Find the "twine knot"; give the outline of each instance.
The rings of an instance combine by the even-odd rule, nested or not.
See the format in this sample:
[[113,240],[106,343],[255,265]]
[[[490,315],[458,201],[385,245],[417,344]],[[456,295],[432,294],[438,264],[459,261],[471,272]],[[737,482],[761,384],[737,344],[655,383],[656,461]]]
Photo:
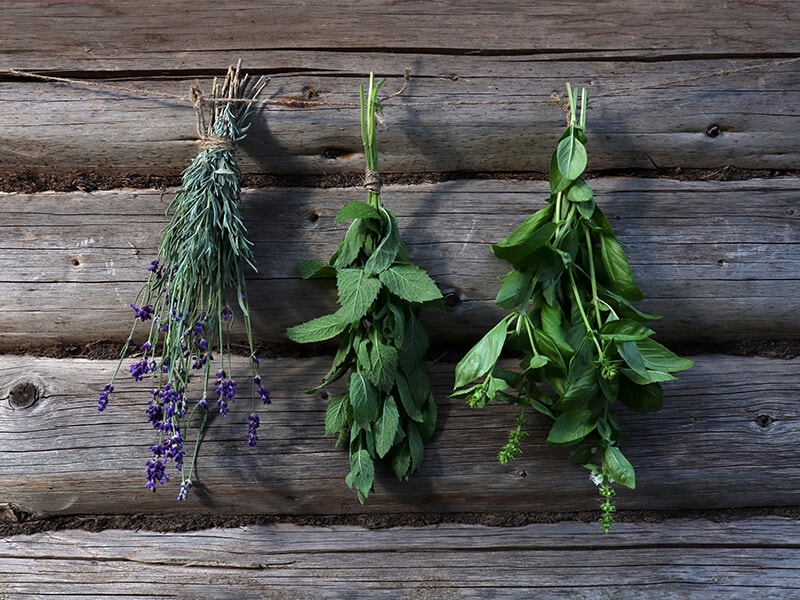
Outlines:
[[200,137],[200,150],[211,150],[218,149],[233,152],[235,149],[235,144],[229,138],[223,137]]
[[381,178],[379,172],[368,169],[366,169],[365,175],[364,186],[368,191],[377,194],[381,194],[382,184]]

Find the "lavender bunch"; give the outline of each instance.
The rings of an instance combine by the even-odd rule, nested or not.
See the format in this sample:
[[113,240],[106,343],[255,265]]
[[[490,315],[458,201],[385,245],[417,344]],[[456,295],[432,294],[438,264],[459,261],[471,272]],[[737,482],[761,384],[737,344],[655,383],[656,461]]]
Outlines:
[[[235,315],[227,299],[233,294],[244,321],[249,346],[253,409],[248,419],[247,443],[255,446],[260,419],[256,411],[259,399],[265,406],[271,402],[270,392],[262,383],[255,351],[245,285],[244,264],[256,271],[252,248],[238,209],[241,192],[239,182],[240,171],[234,152],[236,144],[247,135],[250,106],[266,84],[264,77],[253,84],[237,69],[230,68],[221,86],[215,78],[210,101],[205,101],[197,88],[193,89],[202,149],[182,175],[182,185],[167,211],[175,211],[159,242],[158,256],[149,267],[149,278],[130,308],[135,312],[134,323],[111,381],[98,396],[98,410],[104,411],[125,357],[133,350],[139,356],[130,366],[130,373],[135,382],[149,378],[153,383],[146,414],[157,435],[157,442],[150,446],[151,456],[146,465],[146,487],[154,491],[170,479],[167,468],[171,463],[182,479],[178,499],[184,501],[192,484],[198,451],[211,409],[225,417],[237,396],[237,381],[232,377],[230,333]],[[150,324],[146,341],[137,348],[133,333],[145,323]],[[188,433],[194,429],[194,445],[188,466],[184,466]],[[197,376],[203,385],[197,392],[189,393],[190,383]]]

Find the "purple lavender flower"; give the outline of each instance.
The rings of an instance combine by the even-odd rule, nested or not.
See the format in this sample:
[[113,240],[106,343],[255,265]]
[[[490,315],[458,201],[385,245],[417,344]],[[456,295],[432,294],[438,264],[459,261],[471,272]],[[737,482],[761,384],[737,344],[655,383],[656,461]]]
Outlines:
[[259,361],[258,357],[254,354],[252,354],[250,358],[254,365],[258,366],[259,365]]
[[148,362],[146,357],[135,363],[130,366],[130,371],[131,375],[135,381],[141,381],[145,375],[151,371],[151,366]]
[[264,405],[268,405],[271,404],[271,394],[269,390],[264,386],[259,386],[258,390],[258,394],[260,395],[261,400]]
[[181,484],[180,490],[177,499],[178,502],[182,502],[187,500],[188,496],[188,491],[192,488],[192,484],[190,480],[184,480]]
[[247,436],[248,442],[248,446],[256,446],[258,438],[256,433],[258,428],[260,425],[260,420],[257,414],[251,414],[248,418],[248,432]]
[[226,321],[230,320],[233,316],[232,309],[231,311],[230,307],[226,306],[222,311],[221,315],[222,321]]
[[235,402],[235,392],[236,384],[235,380],[228,378],[225,371],[221,370],[216,373],[217,378],[215,384],[218,396],[217,403],[220,413],[223,417],[227,416],[229,408],[229,404]]
[[135,311],[135,318],[139,319],[143,322],[151,319],[154,313],[154,309],[149,305],[145,305],[139,308],[134,304],[130,304],[131,309]]
[[153,273],[157,273],[159,270],[159,261],[160,260],[156,259],[152,261],[151,262],[150,266],[147,270]]
[[161,457],[154,456],[155,460],[148,460],[146,464],[146,473],[147,481],[145,487],[155,492],[156,484],[160,484],[162,485],[169,480],[169,475],[165,471],[165,463]]
[[149,341],[147,342],[146,342],[141,345],[141,349],[145,352],[147,352],[151,350],[152,349],[152,345]]
[[98,411],[102,412],[106,408],[109,398],[110,393],[114,391],[113,385],[107,383],[104,387],[102,392],[100,392],[98,399]]

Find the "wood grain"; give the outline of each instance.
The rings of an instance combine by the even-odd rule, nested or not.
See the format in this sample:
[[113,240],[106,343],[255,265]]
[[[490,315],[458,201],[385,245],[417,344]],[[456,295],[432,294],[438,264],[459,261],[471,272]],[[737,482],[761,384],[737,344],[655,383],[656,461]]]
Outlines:
[[[359,122],[358,89],[371,69],[388,78],[383,89],[387,96],[401,88],[405,68],[413,74],[404,95],[386,100],[380,140],[381,168],[384,172],[547,171],[551,151],[563,128],[565,83],[588,87],[590,169],[718,168],[731,165],[743,168],[794,169],[800,161],[794,139],[800,94],[800,58],[743,58],[642,62],[635,60],[578,61],[535,56],[455,56],[286,50],[273,58],[245,63],[253,71],[274,63],[286,65],[273,74],[249,134],[238,153],[244,173],[303,174],[363,172],[364,164]],[[0,102],[6,106],[0,172],[23,170],[48,173],[88,171],[110,176],[133,173],[179,175],[197,151],[195,117],[188,95],[194,75],[161,76],[137,74],[114,78],[74,75],[86,84],[69,85],[14,77],[0,83]],[[220,57],[212,73],[224,73],[228,57]],[[204,72],[199,83],[209,90],[210,78]]]
[[[0,33],[4,42],[0,58],[18,68],[68,71],[198,69],[214,68],[243,56],[248,63],[285,49],[299,50],[376,51],[381,53],[500,54],[540,54],[594,59],[612,56],[671,59],[705,55],[773,55],[797,53],[795,23],[800,10],[792,1],[723,3],[707,0],[669,6],[655,0],[630,3],[623,0],[604,0],[593,4],[591,16],[569,3],[532,3],[519,0],[500,2],[469,0],[456,3],[419,0],[326,0],[309,5],[301,3],[242,1],[234,7],[206,0],[163,3],[150,0],[132,5],[109,2],[87,3],[38,1],[7,4]],[[271,61],[261,60],[264,69]]]
[[[796,178],[724,183],[614,178],[593,179],[598,201],[627,249],[636,277],[646,296],[641,308],[665,317],[654,325],[663,340],[692,343],[768,339],[794,339],[800,334],[797,255],[800,242],[800,184]],[[79,344],[104,339],[122,341],[128,336],[132,315],[130,308],[153,260],[171,194],[145,190],[4,196],[0,228],[0,321],[0,348],[7,350],[26,345]],[[428,270],[455,306],[444,310],[426,310],[424,318],[435,344],[463,344],[475,342],[503,314],[493,303],[499,284],[496,277],[509,267],[492,256],[488,246],[503,237],[545,201],[547,185],[541,182],[459,180],[436,184],[385,187],[384,203],[398,215],[401,231],[413,260]],[[335,309],[335,292],[327,282],[301,280],[295,266],[300,259],[328,260],[347,225],[334,223],[335,214],[347,201],[363,196],[358,189],[283,188],[246,191],[243,202],[244,217],[254,244],[259,273],[250,276],[249,293],[257,336],[267,342],[286,342],[285,328]]]
[[652,524],[618,524],[612,534],[600,538],[595,524],[565,522],[512,528],[442,525],[435,527],[370,530],[342,526],[314,528],[285,525],[257,526],[169,534],[112,530],[95,533],[64,531],[10,537],[0,548],[0,584],[4,600],[55,595],[61,598],[263,598],[277,600],[336,598],[558,598],[586,600],[604,598],[691,600],[753,597],[778,600],[800,594],[798,523],[785,518],[757,518],[727,523],[681,520]]
[[[239,401],[225,422],[214,420],[205,438],[191,501],[177,504],[177,485],[173,482],[153,493],[144,488],[144,465],[155,437],[144,416],[151,384],[131,382],[124,365],[109,407],[102,414],[96,411],[97,394],[110,379],[116,362],[0,355],[0,504],[12,503],[25,513],[48,516],[76,514],[330,514],[420,512],[564,511],[591,510],[597,506],[597,493],[584,469],[568,462],[568,449],[543,445],[550,423],[533,415],[522,458],[503,466],[495,459],[516,414],[512,407],[495,404],[483,410],[469,409],[463,401],[451,399],[454,364],[430,364],[432,384],[440,409],[437,434],[427,448],[422,469],[408,482],[398,483],[387,469],[379,469],[374,492],[363,507],[343,481],[348,470],[347,453],[322,432],[328,395],[306,395],[303,391],[317,384],[330,365],[330,358],[262,360],[263,372],[275,401],[263,414],[259,445],[246,447],[247,416],[251,409],[246,385],[242,382]],[[630,436],[624,451],[637,469],[637,490],[619,490],[619,509],[728,508],[800,504],[800,479],[795,460],[800,437],[800,424],[795,406],[800,387],[800,359],[788,360],[699,355],[694,368],[665,386],[665,408],[656,414],[621,413],[623,430]],[[233,376],[244,380],[248,371],[245,358],[234,363]]]

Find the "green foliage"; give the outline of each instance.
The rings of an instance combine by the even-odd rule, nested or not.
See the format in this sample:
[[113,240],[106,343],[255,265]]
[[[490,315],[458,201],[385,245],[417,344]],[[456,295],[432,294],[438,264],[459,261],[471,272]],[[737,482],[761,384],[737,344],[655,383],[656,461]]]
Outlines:
[[[508,462],[521,452],[527,406],[553,420],[547,439],[550,444],[578,446],[571,458],[591,471],[593,481],[600,486],[603,531],[608,531],[613,520],[613,483],[634,489],[635,470],[618,446],[624,439],[615,410],[620,404],[639,412],[659,411],[664,401],[660,383],[675,378],[672,374],[692,367],[693,362],[679,357],[651,338],[655,332],[640,323],[658,318],[639,311],[630,303],[643,299],[622,246],[616,239],[608,220],[594,201],[594,191],[581,177],[587,165],[585,125],[585,91],[582,95],[579,114],[577,93],[568,86],[570,122],[550,160],[550,195],[548,204],[528,217],[508,236],[491,247],[495,256],[511,263],[513,269],[503,276],[495,303],[510,312],[461,359],[456,369],[454,396],[465,397],[471,406],[480,407],[498,399],[520,405],[522,411],[509,435],[509,441],[500,452],[500,461]],[[521,355],[519,371],[500,370],[496,363],[505,348]],[[602,465],[593,464],[598,457]]]
[[[420,307],[441,304],[441,292],[426,272],[410,262],[394,215],[382,206],[379,190],[369,185],[367,202],[350,201],[337,213],[336,222],[353,221],[329,262],[302,261],[299,269],[304,278],[335,277],[340,308],[333,314],[320,317],[288,329],[289,338],[301,344],[339,338],[339,347],[330,370],[316,391],[348,375],[345,393],[330,400],[325,417],[325,433],[349,441],[350,471],[345,480],[363,503],[373,488],[376,461],[385,460],[400,480],[408,479],[421,465],[425,444],[434,434],[437,414],[435,401],[430,388],[424,356],[428,346],[428,338],[418,319]],[[380,86],[371,75],[366,97],[362,86],[362,130],[368,173],[373,179],[377,172],[377,149],[375,137],[376,111],[380,110],[377,94]]]

